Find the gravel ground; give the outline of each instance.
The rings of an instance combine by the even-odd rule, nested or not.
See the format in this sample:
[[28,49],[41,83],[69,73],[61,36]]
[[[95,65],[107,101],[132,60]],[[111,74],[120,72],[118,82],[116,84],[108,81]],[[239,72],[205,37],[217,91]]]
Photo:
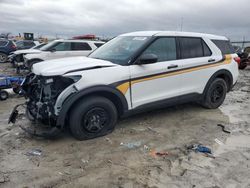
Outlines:
[[[119,121],[116,130],[111,134],[101,138],[85,141],[76,141],[66,130],[59,139],[52,140],[35,138],[26,134],[16,125],[7,125],[7,119],[12,109],[17,103],[21,103],[23,99],[13,94],[8,100],[0,102],[0,187],[61,187],[95,187],[110,188],[114,187],[127,188],[139,188],[194,187],[233,188],[250,187],[250,77],[250,68],[240,72],[240,78],[233,91],[228,94],[224,103],[219,109],[209,110],[203,108],[196,104],[186,104],[141,114]],[[213,156],[208,156],[188,150],[187,146],[193,144],[202,144],[212,149]],[[6,65],[0,65],[1,70],[6,74],[14,71]],[[27,153],[34,149],[41,150],[41,155],[33,156]],[[225,129],[230,131],[230,134],[224,132],[217,124],[225,125]],[[155,155],[155,152],[165,152],[166,155],[160,156]]]

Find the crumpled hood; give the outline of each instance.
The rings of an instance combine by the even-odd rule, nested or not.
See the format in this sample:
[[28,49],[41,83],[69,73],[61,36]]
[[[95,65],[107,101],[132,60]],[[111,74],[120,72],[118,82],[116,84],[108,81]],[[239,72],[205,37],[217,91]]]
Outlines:
[[41,51],[37,49],[28,49],[24,50],[18,50],[12,53],[16,54],[14,55],[24,54],[28,54],[41,53]]
[[58,59],[45,61],[40,62],[33,65],[32,72],[37,75],[48,76],[52,76],[61,75],[72,72],[80,71],[82,70],[96,68],[114,66],[118,66],[108,61],[90,58],[81,56],[82,57],[71,57]]

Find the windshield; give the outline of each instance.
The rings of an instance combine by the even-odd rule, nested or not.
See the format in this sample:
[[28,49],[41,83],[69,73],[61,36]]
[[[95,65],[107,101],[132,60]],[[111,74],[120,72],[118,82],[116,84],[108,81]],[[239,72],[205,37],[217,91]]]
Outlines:
[[126,65],[133,54],[148,41],[150,37],[146,37],[142,36],[143,37],[127,36],[119,36],[110,41],[99,48],[89,55],[89,57],[99,59],[111,61],[113,63],[121,65]]
[[32,47],[32,49],[39,49],[46,45],[46,43],[40,43],[42,44],[38,44],[37,46]]
[[53,41],[49,43],[40,48],[41,51],[47,51],[51,49],[51,47],[55,46],[56,43],[57,45],[58,41]]

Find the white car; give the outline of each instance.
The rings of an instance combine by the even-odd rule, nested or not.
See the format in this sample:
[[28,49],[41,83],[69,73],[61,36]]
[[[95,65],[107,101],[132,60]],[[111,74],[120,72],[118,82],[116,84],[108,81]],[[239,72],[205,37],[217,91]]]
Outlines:
[[[138,112],[189,101],[197,101],[205,107],[211,109],[218,108],[223,102],[227,94],[237,81],[238,75],[238,66],[235,60],[237,57],[228,39],[222,36],[195,33],[154,31],[144,31],[125,34],[118,36],[95,51],[89,57],[75,57],[46,61],[34,65],[31,74],[27,77],[22,86],[24,94],[28,100],[26,104],[28,117],[34,120],[39,120],[51,127],[50,134],[69,126],[74,137],[80,140],[98,137],[111,132],[115,127],[117,119]],[[10,115],[10,121],[15,122],[15,115]],[[14,112],[18,113],[15,107]]]
[[62,39],[60,40],[56,40],[44,46],[38,50],[31,53],[25,55],[24,58],[24,63],[26,67],[31,68],[32,65],[38,62],[54,59],[67,57],[80,56],[86,56],[88,55],[100,46],[104,44],[105,43],[101,41],[81,40],[66,40]]

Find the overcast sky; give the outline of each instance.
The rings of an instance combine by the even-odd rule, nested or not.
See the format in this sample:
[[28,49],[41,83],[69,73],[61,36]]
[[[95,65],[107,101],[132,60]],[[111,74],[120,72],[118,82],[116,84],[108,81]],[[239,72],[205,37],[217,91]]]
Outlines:
[[95,34],[101,36],[113,36],[127,32],[143,30],[181,30],[181,24],[183,19],[183,31],[189,31],[210,33],[224,35],[234,40],[238,40],[243,38],[250,39],[250,20],[248,17],[250,3],[249,0],[238,0],[236,1],[222,0],[132,0],[42,0],[0,0],[0,32],[9,32],[16,34],[26,32],[33,32],[37,35],[38,33],[47,36],[60,36],[69,37],[82,34]]

